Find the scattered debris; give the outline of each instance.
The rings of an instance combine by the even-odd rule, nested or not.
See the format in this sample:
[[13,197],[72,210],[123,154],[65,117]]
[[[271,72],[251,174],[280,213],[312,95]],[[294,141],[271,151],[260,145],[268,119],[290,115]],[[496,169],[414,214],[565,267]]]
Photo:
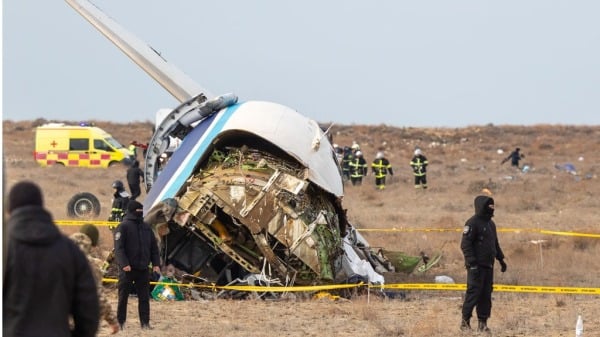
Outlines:
[[435,276],[435,283],[448,284],[454,284],[455,282],[451,277],[444,275],[438,275],[440,276]]
[[556,169],[557,169],[560,171],[564,171],[568,173],[573,175],[577,175],[577,172],[574,165],[571,163],[565,163],[563,164],[556,164],[554,165]]

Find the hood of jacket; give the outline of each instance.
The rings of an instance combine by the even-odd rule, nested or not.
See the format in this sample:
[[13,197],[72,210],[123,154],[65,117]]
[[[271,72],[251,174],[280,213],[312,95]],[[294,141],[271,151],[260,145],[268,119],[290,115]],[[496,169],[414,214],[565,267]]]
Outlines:
[[123,217],[123,222],[128,221],[136,223],[138,223],[138,224],[143,222],[143,215],[141,214],[136,214],[136,212],[132,212],[128,211],[127,213],[126,211],[124,218]]
[[36,245],[47,245],[53,242],[59,238],[61,234],[58,228],[54,223],[51,214],[42,207],[33,205],[17,208],[12,212],[8,221],[8,225],[10,232],[10,238],[27,244]]
[[494,204],[494,199],[490,197],[481,195],[482,196],[477,196],[474,201],[475,213],[478,216],[483,218],[490,219],[494,216],[494,210],[495,209],[487,207],[491,204]]

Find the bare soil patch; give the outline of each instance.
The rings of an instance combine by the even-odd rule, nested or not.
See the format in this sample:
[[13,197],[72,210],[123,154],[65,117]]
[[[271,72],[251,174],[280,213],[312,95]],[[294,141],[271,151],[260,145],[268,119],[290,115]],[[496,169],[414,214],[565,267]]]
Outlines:
[[[496,284],[571,287],[599,287],[600,265],[600,240],[583,236],[551,235],[538,230],[563,231],[599,234],[600,184],[598,178],[600,170],[600,126],[476,126],[456,129],[377,126],[338,125],[333,127],[334,142],[343,147],[357,140],[369,164],[377,151],[384,150],[396,173],[384,191],[375,190],[373,175],[368,176],[361,187],[346,186],[344,201],[351,222],[361,229],[382,229],[363,233],[372,246],[414,254],[421,252],[442,254],[441,263],[422,275],[394,275],[393,280],[400,282],[433,282],[436,275],[448,275],[458,283],[465,283],[466,277],[459,245],[460,229],[473,211],[472,199],[486,187],[496,200],[496,223],[500,229],[523,229],[500,233],[500,242],[507,258],[508,272],[496,274]],[[462,293],[458,291],[408,291],[405,300],[362,295],[348,300],[305,299],[236,301],[230,300],[151,302],[153,331],[141,331],[137,322],[137,300],[131,298],[127,329],[119,335],[183,336],[457,336]],[[66,205],[70,197],[81,192],[90,192],[97,196],[102,205],[100,220],[108,218],[112,181],[125,178],[125,168],[87,169],[57,167],[41,168],[33,160],[34,127],[42,121],[15,122],[3,121],[3,152],[6,190],[22,179],[34,180],[43,188],[46,205],[56,219],[67,219]],[[495,292],[490,326],[494,336],[573,336],[577,314],[583,314],[586,336],[600,336],[600,308],[597,295],[577,295]],[[148,122],[121,124],[97,121],[97,125],[108,131],[124,144],[132,140],[146,143],[152,135],[152,125]],[[415,190],[409,164],[412,153],[418,145],[429,160],[429,190]],[[517,146],[526,155],[522,165],[529,165],[529,171],[523,172],[500,162]],[[112,243],[108,228],[101,228],[101,247],[105,253]],[[577,176],[558,170],[555,165],[573,163],[577,169]],[[76,231],[78,226],[62,226],[66,233]],[[104,325],[98,336],[107,336],[110,330]],[[116,308],[116,292],[108,291]],[[544,239],[542,248],[531,242]],[[442,231],[424,229],[447,229]]]

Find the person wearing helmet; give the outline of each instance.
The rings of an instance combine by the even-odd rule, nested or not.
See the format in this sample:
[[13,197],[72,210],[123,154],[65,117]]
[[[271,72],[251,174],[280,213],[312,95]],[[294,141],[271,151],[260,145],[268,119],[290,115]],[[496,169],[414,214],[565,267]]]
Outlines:
[[124,215],[127,208],[127,204],[129,203],[130,197],[129,193],[125,190],[123,182],[119,180],[117,180],[112,183],[113,193],[113,197],[111,211],[108,221],[121,221]]
[[389,160],[385,158],[384,153],[380,151],[376,154],[376,158],[374,160],[371,165],[373,174],[375,175],[375,182],[376,188],[381,190],[385,189],[386,177],[388,173],[393,177],[393,170]]
[[421,149],[417,148],[414,152],[414,155],[410,163],[411,168],[412,167],[415,180],[415,189],[424,188],[422,189],[427,189],[427,183],[426,172],[428,161],[426,157],[422,153]]
[[350,179],[353,186],[360,185],[362,184],[362,177],[367,175],[368,170],[366,160],[364,159],[361,150],[355,152],[354,157],[349,163],[350,173]]
[[344,182],[350,180],[350,163],[354,160],[354,156],[353,152],[350,147],[346,146],[345,146],[343,150],[343,154],[341,166],[342,166],[342,177]]

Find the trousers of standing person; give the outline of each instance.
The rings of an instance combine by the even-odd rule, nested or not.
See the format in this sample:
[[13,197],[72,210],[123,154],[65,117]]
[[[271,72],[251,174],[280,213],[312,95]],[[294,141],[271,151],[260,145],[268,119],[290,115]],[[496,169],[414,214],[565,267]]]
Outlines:
[[117,318],[119,322],[125,322],[127,317],[127,308],[129,296],[133,285],[135,289],[138,300],[138,309],[139,319],[142,324],[147,324],[150,320],[150,307],[149,303],[150,297],[150,277],[149,268],[143,269],[132,269],[128,272],[121,270],[119,271],[118,290],[118,303]]
[[132,199],[128,204],[126,213],[123,220],[117,227],[114,234],[115,254],[119,267],[118,295],[117,318],[123,330],[127,316],[127,305],[131,287],[135,287],[138,298],[138,304],[139,318],[142,329],[151,329],[149,322],[150,318],[149,294],[150,264],[155,272],[160,273],[160,260],[157,241],[154,233],[148,224],[143,221],[143,205]]

